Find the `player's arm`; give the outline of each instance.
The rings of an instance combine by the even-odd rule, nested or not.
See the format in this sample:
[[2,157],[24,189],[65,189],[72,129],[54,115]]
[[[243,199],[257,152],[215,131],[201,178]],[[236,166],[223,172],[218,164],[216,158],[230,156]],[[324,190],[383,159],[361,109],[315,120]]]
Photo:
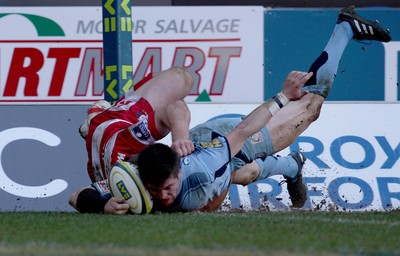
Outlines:
[[235,156],[240,150],[243,146],[246,139],[258,131],[265,126],[267,122],[272,118],[272,114],[267,107],[262,104],[254,110],[244,119],[230,132],[225,136],[229,144],[231,153],[231,157]]
[[171,132],[172,143],[171,147],[181,156],[185,156],[194,151],[194,146],[192,142],[189,137],[190,112],[188,107],[184,101],[179,100],[167,106],[164,111],[159,111],[155,113],[156,122],[158,122],[157,128],[160,134],[167,134],[170,130]]
[[74,192],[71,195],[68,202],[73,208],[82,213],[94,213],[117,214],[125,214],[129,211],[129,206],[123,198],[112,197],[110,193],[103,193],[96,189],[96,184],[95,186],[91,185],[92,186],[85,186]]
[[238,153],[243,146],[245,139],[258,131],[265,126],[275,113],[288,104],[290,100],[296,100],[302,97],[305,93],[300,90],[305,83],[313,74],[312,72],[306,72],[292,71],[287,77],[282,87],[282,91],[275,96],[263,103],[249,114],[238,126],[225,136],[229,143],[232,157]]
[[94,189],[90,186],[87,186],[83,187],[79,189],[78,190],[73,192],[70,196],[68,202],[74,209],[78,210],[77,207],[77,199],[79,195],[83,190],[88,189]]

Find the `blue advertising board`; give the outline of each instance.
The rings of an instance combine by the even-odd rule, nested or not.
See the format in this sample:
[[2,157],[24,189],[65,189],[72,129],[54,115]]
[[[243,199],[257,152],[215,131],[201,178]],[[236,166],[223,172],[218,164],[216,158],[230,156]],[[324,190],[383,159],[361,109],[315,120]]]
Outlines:
[[91,184],[86,171],[87,154],[85,148],[85,142],[78,133],[78,128],[85,116],[87,106],[81,106],[62,105],[32,106],[26,105],[12,106],[2,105],[0,111],[0,158],[0,211],[68,211],[73,210],[68,204],[68,198],[71,193],[80,187]]

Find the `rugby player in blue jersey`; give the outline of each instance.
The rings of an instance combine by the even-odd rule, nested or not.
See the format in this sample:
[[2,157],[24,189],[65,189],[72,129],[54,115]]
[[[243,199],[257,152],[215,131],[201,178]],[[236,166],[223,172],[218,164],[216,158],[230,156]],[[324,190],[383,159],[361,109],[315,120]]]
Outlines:
[[[149,190],[159,210],[172,212],[177,211],[214,210],[222,203],[231,183],[242,184],[247,184],[253,180],[245,178],[250,174],[241,175],[243,170],[237,171],[235,167],[236,160],[251,162],[258,175],[268,177],[274,174],[268,171],[268,167],[265,163],[265,157],[281,150],[289,145],[313,122],[319,117],[321,106],[331,90],[341,56],[351,39],[362,40],[374,40],[388,43],[391,39],[388,29],[387,31],[376,21],[370,21],[358,15],[354,10],[354,6],[347,6],[340,11],[334,30],[324,50],[311,66],[309,72],[291,72],[282,87],[282,91],[272,98],[262,104],[242,120],[225,120],[231,130],[219,131],[216,126],[205,124],[192,130],[195,134],[197,130],[200,135],[195,138],[195,151],[187,156],[181,157],[169,147],[158,143],[148,147],[139,154],[138,163],[139,172],[142,180]],[[297,163],[298,171],[285,175],[290,179],[288,185],[295,183],[292,189],[305,189],[301,182],[301,168],[305,159],[302,154],[292,154],[293,163]],[[264,140],[262,144],[253,147],[250,137],[256,133],[262,134]],[[295,195],[303,198],[303,191],[291,191]],[[299,202],[300,207],[303,202]]]

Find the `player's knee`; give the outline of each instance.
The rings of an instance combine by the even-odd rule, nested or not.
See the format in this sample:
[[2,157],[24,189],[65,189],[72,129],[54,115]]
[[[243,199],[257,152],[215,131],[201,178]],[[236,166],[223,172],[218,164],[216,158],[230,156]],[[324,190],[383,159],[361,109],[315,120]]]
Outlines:
[[255,181],[257,178],[259,174],[259,171],[255,169],[250,169],[248,172],[248,173],[245,179],[244,178],[244,183],[240,185],[242,185],[245,186]]
[[78,196],[80,191],[79,192],[77,191],[73,193],[72,193],[68,200],[69,205],[75,209],[76,209],[76,200]]
[[310,123],[318,119],[320,115],[321,108],[324,100],[324,98],[319,95],[310,93],[304,97],[304,102],[303,107],[304,105],[305,109],[304,111],[307,113],[308,116],[307,121],[308,119]]
[[310,106],[309,104],[310,114],[311,112],[310,117],[313,122],[314,121],[318,119],[320,115],[321,108],[323,103],[323,100],[321,96],[319,95],[313,95],[313,101],[312,99]]
[[193,86],[194,80],[190,73],[189,72],[186,68],[174,66],[170,70],[177,76],[182,79],[184,85],[186,90],[188,90],[188,92],[190,92]]
[[255,169],[247,168],[243,168],[245,169],[238,170],[236,174],[232,178],[232,183],[245,186],[255,181],[257,178],[259,174],[259,171]]
[[250,171],[248,183],[249,184],[254,181],[256,180],[260,173],[260,171],[255,169],[253,169]]
[[176,100],[176,101],[172,103],[167,107],[171,106],[175,109],[180,109],[187,108],[187,105],[184,100]]

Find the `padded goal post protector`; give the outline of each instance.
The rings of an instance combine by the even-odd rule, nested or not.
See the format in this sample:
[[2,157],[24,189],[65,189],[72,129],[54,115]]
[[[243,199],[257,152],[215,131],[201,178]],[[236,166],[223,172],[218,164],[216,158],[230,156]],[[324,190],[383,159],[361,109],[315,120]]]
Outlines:
[[104,99],[110,102],[115,102],[129,90],[133,84],[132,51],[132,15],[131,11],[132,5],[132,0],[103,0],[102,10],[103,14],[103,44],[104,78]]

